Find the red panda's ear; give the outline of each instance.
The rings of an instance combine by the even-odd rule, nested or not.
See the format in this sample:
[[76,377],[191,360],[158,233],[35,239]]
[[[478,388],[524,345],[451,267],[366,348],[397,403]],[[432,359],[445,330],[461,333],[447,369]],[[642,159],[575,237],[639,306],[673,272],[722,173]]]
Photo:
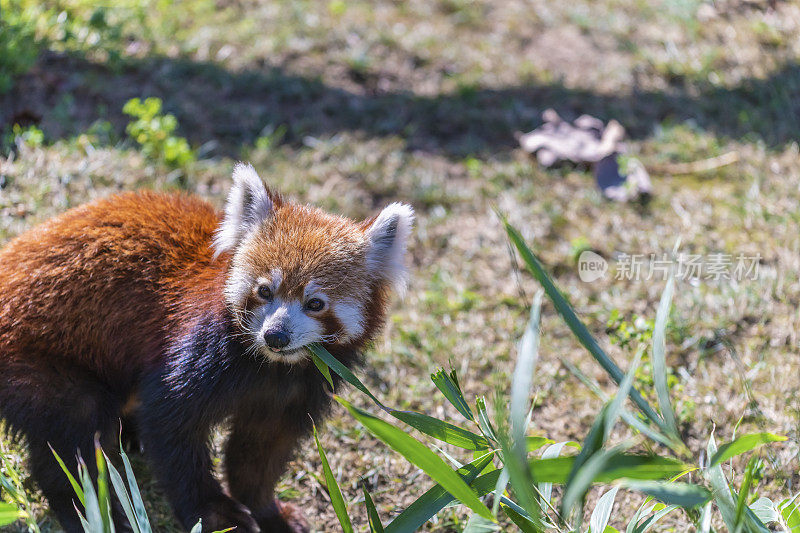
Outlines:
[[247,234],[269,218],[274,208],[272,200],[264,183],[250,164],[238,163],[235,167],[233,173],[233,184],[226,202],[224,217],[215,234],[213,244],[215,251],[215,257],[227,251],[232,251]]
[[407,279],[407,271],[405,263],[407,244],[413,224],[414,216],[413,210],[408,204],[394,203],[386,207],[375,219],[365,231],[368,238],[367,267],[371,274],[393,284],[395,289],[400,292],[404,290]]

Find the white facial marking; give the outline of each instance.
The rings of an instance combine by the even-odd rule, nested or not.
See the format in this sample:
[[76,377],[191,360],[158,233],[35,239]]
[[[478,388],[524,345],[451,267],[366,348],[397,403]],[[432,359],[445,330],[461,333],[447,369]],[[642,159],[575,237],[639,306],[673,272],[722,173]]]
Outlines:
[[[279,298],[275,298],[261,307],[253,317],[250,330],[254,332],[255,342],[261,353],[271,360],[287,363],[293,363],[309,357],[307,353],[301,349],[308,344],[322,340],[324,332],[320,322],[306,314],[302,302],[292,301],[285,301]],[[267,331],[282,330],[289,335],[290,343],[279,351],[274,351],[267,346],[264,337]]]
[[240,306],[252,289],[253,283],[252,275],[245,269],[237,268],[233,268],[226,282],[224,290],[225,299],[227,303],[233,306]]
[[363,305],[355,299],[348,298],[334,302],[333,311],[335,315],[344,328],[344,335],[339,339],[342,341],[351,340],[357,338],[364,333],[365,328],[364,321],[364,314]]
[[273,294],[278,290],[283,280],[282,270],[276,268],[272,270],[271,269],[269,277],[262,277],[258,278],[254,287],[254,290],[263,285],[267,285]]

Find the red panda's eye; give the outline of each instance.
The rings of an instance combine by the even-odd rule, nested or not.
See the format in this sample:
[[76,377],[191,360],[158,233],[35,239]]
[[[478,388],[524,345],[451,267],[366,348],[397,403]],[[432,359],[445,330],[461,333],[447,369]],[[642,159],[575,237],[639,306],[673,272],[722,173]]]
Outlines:
[[309,311],[316,312],[321,311],[324,307],[324,303],[321,299],[317,298],[312,298],[306,302],[306,307]]
[[258,287],[257,293],[259,297],[265,300],[271,300],[273,295],[271,289],[266,285],[262,285]]

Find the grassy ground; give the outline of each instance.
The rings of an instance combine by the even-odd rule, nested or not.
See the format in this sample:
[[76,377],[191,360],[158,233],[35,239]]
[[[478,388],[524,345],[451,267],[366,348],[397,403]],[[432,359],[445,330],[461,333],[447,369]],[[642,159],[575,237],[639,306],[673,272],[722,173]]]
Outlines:
[[[392,406],[454,416],[434,395],[428,373],[452,362],[469,397],[505,388],[536,283],[518,271],[493,208],[503,210],[539,252],[584,319],[620,362],[631,354],[612,342],[620,328],[605,329],[614,310],[626,321],[653,317],[664,281],[603,280],[583,284],[576,274],[575,255],[588,247],[610,259],[619,253],[669,252],[679,237],[686,253],[761,254],[758,280],[681,283],[677,290],[668,347],[681,428],[697,452],[711,428],[728,439],[736,427],[778,432],[791,439],[768,454],[759,492],[768,496],[798,490],[800,277],[800,148],[800,3],[606,0],[572,2],[451,0],[258,2],[250,0],[122,1],[100,11],[81,0],[63,0],[57,3],[23,4],[45,42],[36,61],[0,99],[0,127],[35,125],[44,132],[44,143],[31,142],[0,158],[0,237],[5,240],[52,215],[94,197],[136,187],[187,188],[221,205],[235,159],[251,160],[267,182],[290,195],[354,217],[365,217],[394,199],[412,203],[419,216],[412,244],[413,278],[405,299],[397,303],[385,333],[369,353],[365,381]],[[514,132],[532,129],[548,106],[571,118],[584,112],[619,121],[629,130],[631,152],[651,168],[737,151],[739,163],[702,174],[674,176],[653,172],[654,198],[646,205],[605,202],[588,172],[578,169],[543,170],[515,145]],[[365,477],[385,521],[429,486],[426,477],[368,435],[339,408],[321,438],[360,528],[367,527],[358,480]],[[541,356],[536,378],[535,431],[558,441],[584,436],[600,403],[560,363],[566,359],[614,390],[550,307],[545,304]],[[159,96],[201,158],[182,172],[146,159],[124,132],[123,103],[139,96]],[[305,445],[280,485],[284,497],[302,505],[317,530],[339,529],[318,478],[321,470],[316,451]],[[160,532],[173,530],[168,510],[144,467],[140,474]],[[460,531],[466,512],[454,508],[442,511],[430,530]],[[611,524],[621,526],[641,497],[621,497]],[[688,526],[676,515],[671,527],[684,532]],[[41,511],[45,529],[55,526]],[[366,406],[358,394],[344,395]]]

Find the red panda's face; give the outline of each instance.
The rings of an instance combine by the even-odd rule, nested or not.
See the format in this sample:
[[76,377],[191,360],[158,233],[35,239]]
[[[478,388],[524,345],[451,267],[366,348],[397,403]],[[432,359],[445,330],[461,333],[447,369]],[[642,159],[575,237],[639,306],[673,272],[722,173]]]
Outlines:
[[313,342],[359,346],[373,336],[382,323],[389,291],[405,283],[404,255],[413,216],[410,206],[392,204],[373,220],[360,223],[310,207],[283,202],[281,198],[268,192],[251,166],[238,165],[234,173],[234,184],[226,208],[226,214],[215,239],[217,253],[232,252],[233,256],[225,288],[225,300],[249,347],[271,360],[293,363],[310,357],[304,347]]

